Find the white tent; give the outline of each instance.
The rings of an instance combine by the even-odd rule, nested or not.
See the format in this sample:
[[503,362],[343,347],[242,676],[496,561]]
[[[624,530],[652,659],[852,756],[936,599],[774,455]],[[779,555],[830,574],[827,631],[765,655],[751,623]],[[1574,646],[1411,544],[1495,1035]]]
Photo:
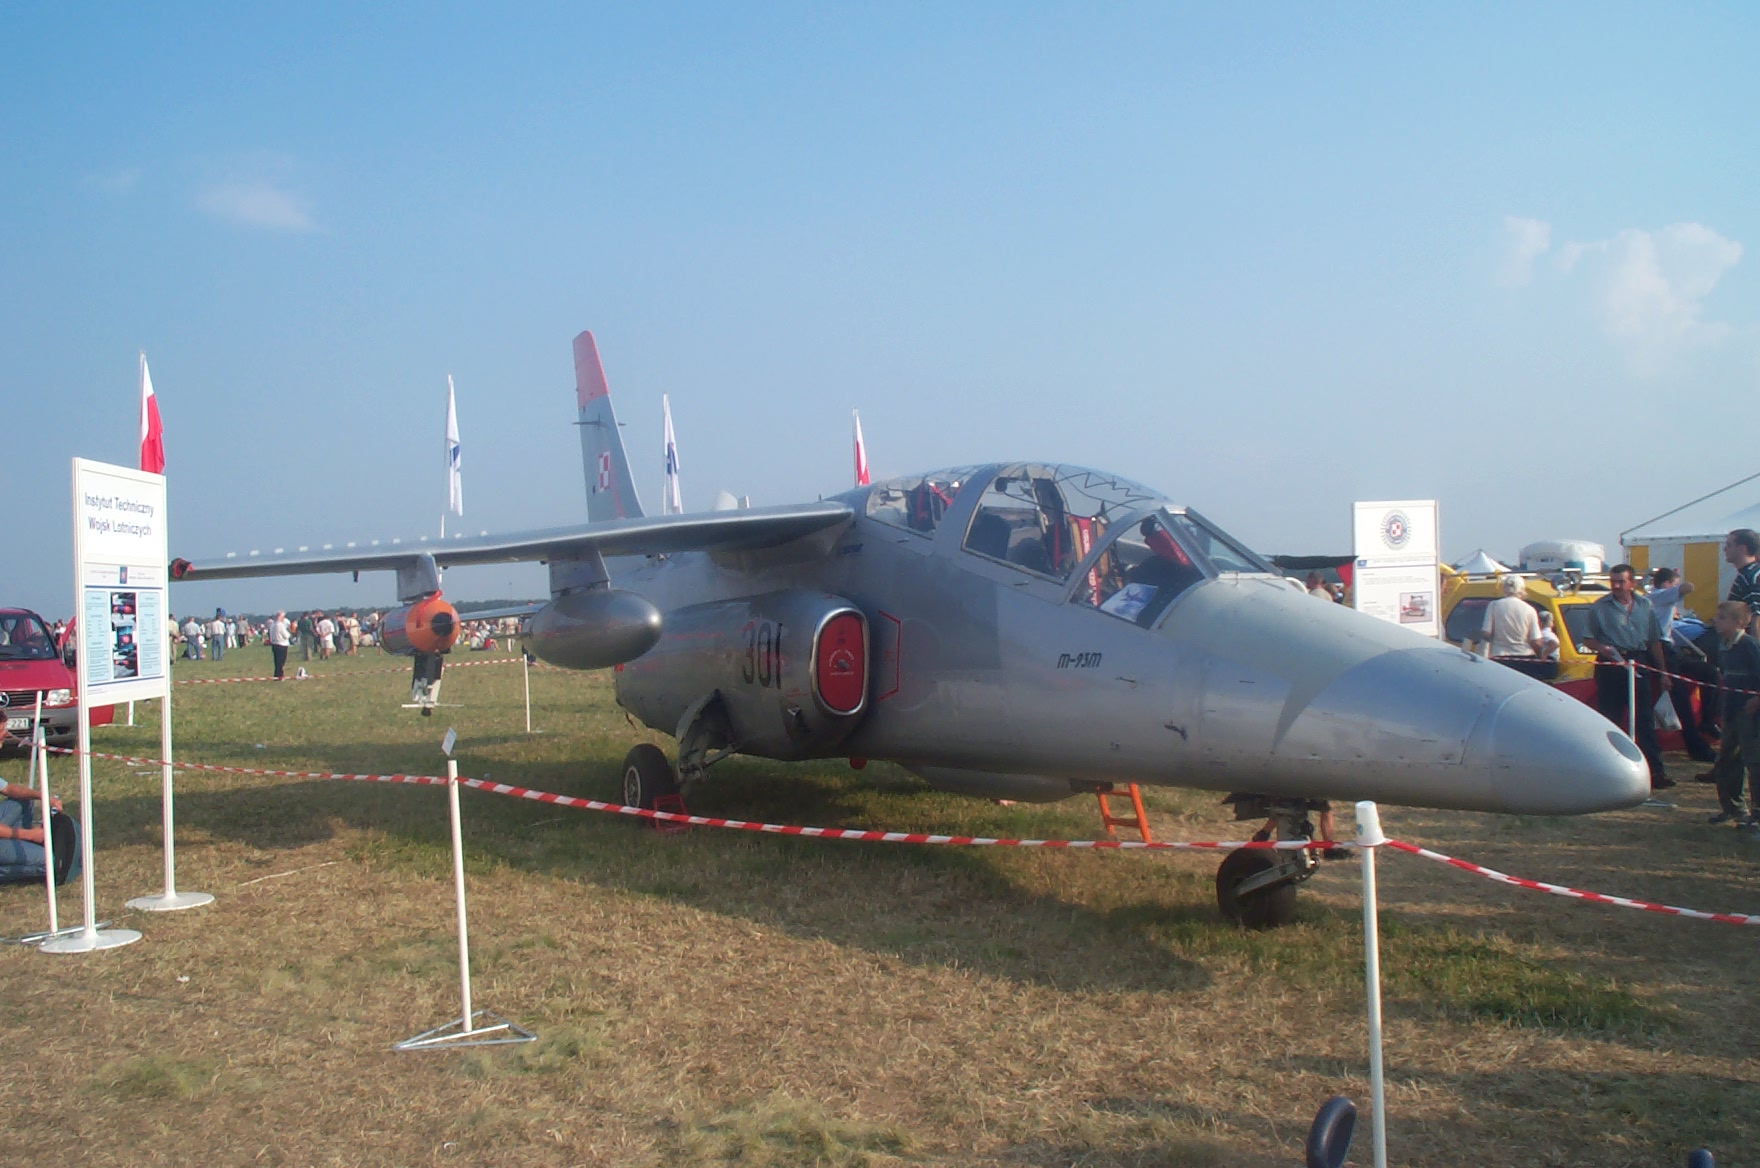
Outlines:
[[1483,548],[1477,550],[1471,555],[1453,565],[1456,570],[1468,575],[1492,575],[1509,571],[1507,567],[1490,556]]

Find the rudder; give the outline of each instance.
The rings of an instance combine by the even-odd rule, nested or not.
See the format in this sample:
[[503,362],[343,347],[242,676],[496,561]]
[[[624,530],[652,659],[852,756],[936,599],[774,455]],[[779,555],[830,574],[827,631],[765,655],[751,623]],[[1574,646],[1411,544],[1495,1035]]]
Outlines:
[[639,517],[643,514],[594,338],[589,330],[580,332],[573,343],[581,448],[590,522]]

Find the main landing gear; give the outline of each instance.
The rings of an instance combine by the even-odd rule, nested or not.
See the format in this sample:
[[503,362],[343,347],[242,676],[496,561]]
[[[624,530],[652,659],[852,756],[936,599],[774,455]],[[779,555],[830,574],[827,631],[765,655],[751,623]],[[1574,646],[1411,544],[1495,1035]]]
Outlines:
[[622,771],[622,797],[625,805],[650,810],[682,810],[682,806],[662,806],[660,801],[681,795],[684,790],[704,777],[709,767],[734,753],[737,747],[725,710],[718,693],[712,692],[688,709],[679,729],[679,763],[675,770],[660,747],[645,743],[635,746],[626,754]]
[[[1318,865],[1318,858],[1312,850],[1235,849],[1221,863],[1215,879],[1218,907],[1226,919],[1250,928],[1263,929],[1289,924],[1295,919],[1298,885],[1312,876]],[[1254,837],[1255,841],[1313,839],[1315,832],[1308,813],[1327,810],[1325,803],[1309,800],[1283,800],[1265,796],[1235,793],[1223,800],[1234,806],[1236,821],[1269,821]]]

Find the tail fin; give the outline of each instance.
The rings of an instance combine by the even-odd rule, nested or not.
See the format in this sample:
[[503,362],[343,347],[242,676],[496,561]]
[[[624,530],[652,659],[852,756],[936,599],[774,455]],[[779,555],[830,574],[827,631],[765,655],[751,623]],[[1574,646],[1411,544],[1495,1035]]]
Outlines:
[[583,331],[574,339],[573,346],[582,455],[590,522],[641,517],[643,513],[611,401],[608,386],[591,331]]

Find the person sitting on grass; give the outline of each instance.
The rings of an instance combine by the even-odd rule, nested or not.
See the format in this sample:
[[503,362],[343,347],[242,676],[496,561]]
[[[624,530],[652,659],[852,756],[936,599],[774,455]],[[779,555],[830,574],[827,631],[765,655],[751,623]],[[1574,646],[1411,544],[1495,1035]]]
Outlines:
[[1714,825],[1732,821],[1753,840],[1760,843],[1760,826],[1755,817],[1760,811],[1760,642],[1744,631],[1752,612],[1748,604],[1740,600],[1727,600],[1719,604],[1713,621],[1720,643],[1722,727],[1724,736],[1734,737],[1748,780],[1748,808],[1744,811],[1742,799],[1742,770],[1731,766],[1718,774],[1717,789],[1720,811],[1709,819]]
[[[41,882],[45,874],[44,821],[48,818],[40,813],[41,791],[9,783],[0,784],[0,883]],[[55,823],[66,825],[55,833],[57,883],[63,883],[78,871],[77,829],[66,815],[57,815]],[[51,799],[51,812],[61,812],[60,799]]]

